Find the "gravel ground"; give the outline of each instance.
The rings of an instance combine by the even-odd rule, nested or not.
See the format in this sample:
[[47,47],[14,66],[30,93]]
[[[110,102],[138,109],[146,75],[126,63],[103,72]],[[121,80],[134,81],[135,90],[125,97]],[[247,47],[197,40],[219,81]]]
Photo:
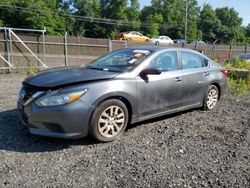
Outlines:
[[198,109],[184,112],[160,118],[130,126],[123,136],[111,143],[96,143],[92,140],[87,138],[76,140],[64,140],[44,138],[30,135],[20,126],[16,115],[15,100],[18,88],[24,76],[16,75],[6,76],[0,75],[0,187],[250,187],[250,94],[244,97],[237,98],[227,96],[222,99],[214,110],[210,112],[204,112]]

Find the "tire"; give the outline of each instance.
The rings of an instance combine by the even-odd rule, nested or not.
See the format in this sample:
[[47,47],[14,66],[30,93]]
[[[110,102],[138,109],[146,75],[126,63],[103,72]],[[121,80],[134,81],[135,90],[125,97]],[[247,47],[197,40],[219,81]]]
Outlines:
[[219,91],[217,87],[218,86],[212,85],[210,85],[207,90],[204,100],[203,105],[203,110],[208,111],[213,109],[216,105],[219,99]]
[[107,142],[115,140],[118,137],[124,132],[128,123],[128,112],[127,108],[125,104],[119,100],[115,99],[111,99],[105,101],[98,105],[91,118],[89,130],[89,134],[90,136],[98,141],[103,142]]
[[156,43],[155,41],[155,45],[158,46],[159,44],[158,40]]

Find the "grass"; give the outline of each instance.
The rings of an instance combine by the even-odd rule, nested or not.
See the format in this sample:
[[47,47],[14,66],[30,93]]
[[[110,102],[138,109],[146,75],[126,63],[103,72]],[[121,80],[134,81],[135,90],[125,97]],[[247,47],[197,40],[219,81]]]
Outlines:
[[[231,94],[242,95],[243,95],[250,91],[250,64],[244,60],[236,59],[231,62],[226,64],[225,67],[230,70],[229,71],[228,77],[229,83],[229,91]],[[234,70],[236,69],[241,69],[239,70]]]

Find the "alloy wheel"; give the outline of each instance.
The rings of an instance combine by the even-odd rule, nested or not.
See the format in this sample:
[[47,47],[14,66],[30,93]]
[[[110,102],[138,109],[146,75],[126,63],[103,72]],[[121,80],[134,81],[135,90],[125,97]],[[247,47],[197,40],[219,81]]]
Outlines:
[[218,99],[218,92],[217,90],[213,88],[213,89],[210,90],[207,97],[207,108],[211,110],[212,109],[214,108],[217,103]]
[[101,135],[107,138],[113,137],[117,135],[122,129],[125,123],[125,114],[121,107],[113,105],[105,109],[100,116],[98,122],[98,130]]

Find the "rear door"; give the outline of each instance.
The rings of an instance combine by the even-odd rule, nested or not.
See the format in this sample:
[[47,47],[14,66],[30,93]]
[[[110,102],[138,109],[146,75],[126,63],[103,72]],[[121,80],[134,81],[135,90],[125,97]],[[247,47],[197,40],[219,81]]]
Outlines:
[[163,72],[159,75],[148,75],[144,77],[137,76],[137,81],[138,85],[137,89],[138,111],[139,119],[142,119],[146,117],[153,116],[157,114],[160,114],[173,109],[178,108],[182,106],[182,98],[183,94],[182,87],[182,70],[179,69],[178,63],[177,52],[175,51],[166,51],[168,52],[163,52],[157,56],[150,62],[149,67],[154,68],[159,68]]
[[208,60],[196,53],[194,53],[190,51],[181,51],[180,54],[181,54],[181,58],[183,69],[182,71],[183,75],[183,106],[190,106],[195,105],[202,104],[206,90],[207,83],[206,82],[207,79],[205,78],[209,76]]

